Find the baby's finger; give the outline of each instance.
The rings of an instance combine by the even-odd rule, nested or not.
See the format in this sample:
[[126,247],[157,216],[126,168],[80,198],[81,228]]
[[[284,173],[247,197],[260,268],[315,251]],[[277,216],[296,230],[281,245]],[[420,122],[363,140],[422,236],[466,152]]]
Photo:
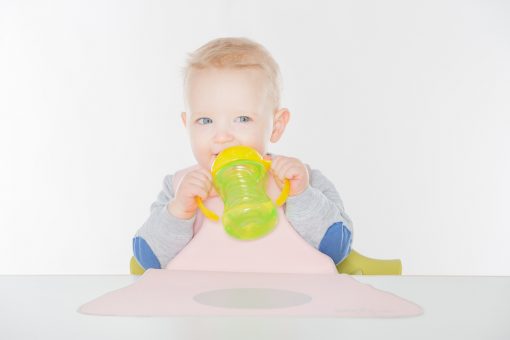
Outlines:
[[198,186],[202,188],[207,191],[209,191],[210,190],[212,186],[212,182],[208,180],[208,178],[202,174],[195,174],[195,175],[189,178],[188,180],[188,184]]
[[279,168],[277,170],[277,174],[279,178],[283,180],[287,178],[290,180],[295,173],[295,171],[289,172],[292,169],[298,168],[299,166],[293,159],[287,158],[279,164]]
[[288,163],[282,170],[282,175],[284,178],[293,179],[300,176],[302,174],[302,170],[300,165],[295,163]]
[[281,172],[282,168],[285,164],[285,158],[281,157],[277,157],[273,160],[272,164],[271,169],[274,174],[278,177],[281,177]]
[[201,190],[207,192],[209,192],[210,188],[210,184],[209,186],[208,182],[204,182],[202,179],[196,178],[191,178],[188,183],[190,190],[193,194],[196,194],[197,190]]
[[203,174],[209,181],[212,181],[212,175],[210,171],[206,169],[202,168],[200,168],[199,173]]
[[198,170],[191,173],[191,175],[192,177],[197,178],[203,181],[211,182],[212,180],[212,176],[210,173],[210,172],[203,170]]
[[195,187],[193,191],[193,196],[198,196],[202,199],[205,200],[208,196],[208,191],[201,187]]
[[284,158],[285,157],[279,156],[274,156],[273,158],[272,156],[272,161],[271,168],[273,169],[278,168],[281,162]]

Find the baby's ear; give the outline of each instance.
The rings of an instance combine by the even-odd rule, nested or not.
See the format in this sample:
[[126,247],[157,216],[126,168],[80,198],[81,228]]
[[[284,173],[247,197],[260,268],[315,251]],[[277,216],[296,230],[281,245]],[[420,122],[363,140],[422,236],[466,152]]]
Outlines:
[[184,126],[185,127],[186,127],[186,123],[187,119],[186,116],[186,112],[181,112],[181,119]]
[[288,109],[287,108],[283,108],[279,110],[274,114],[273,125],[273,129],[270,140],[272,143],[276,143],[281,137],[282,136],[284,131],[285,131],[286,126],[290,119],[290,113]]

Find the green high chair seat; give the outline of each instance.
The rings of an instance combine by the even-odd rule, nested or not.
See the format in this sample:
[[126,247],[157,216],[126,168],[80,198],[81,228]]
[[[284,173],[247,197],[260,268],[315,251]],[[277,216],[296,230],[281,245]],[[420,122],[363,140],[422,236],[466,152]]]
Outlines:
[[[402,265],[399,259],[386,260],[370,258],[362,255],[354,250],[351,250],[350,254],[340,263],[336,267],[339,273],[353,275],[401,275],[402,271]],[[145,271],[138,263],[134,256],[132,256],[130,262],[130,273],[133,275],[142,275]]]

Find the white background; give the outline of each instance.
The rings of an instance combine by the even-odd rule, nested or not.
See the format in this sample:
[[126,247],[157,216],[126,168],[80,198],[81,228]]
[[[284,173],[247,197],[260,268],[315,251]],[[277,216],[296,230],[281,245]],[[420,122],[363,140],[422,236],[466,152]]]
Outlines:
[[222,36],[245,36],[266,45],[280,65],[284,80],[283,104],[294,113],[285,136],[270,151],[297,157],[321,171],[336,184],[355,229],[354,248],[369,257],[402,259],[404,274],[441,274],[510,275],[510,63],[510,3],[503,1],[184,1],[0,1],[0,274],[89,274],[127,274],[133,235],[149,215],[149,207],[161,189],[163,177],[194,162],[179,115],[183,108],[180,73],[188,53],[210,40]]

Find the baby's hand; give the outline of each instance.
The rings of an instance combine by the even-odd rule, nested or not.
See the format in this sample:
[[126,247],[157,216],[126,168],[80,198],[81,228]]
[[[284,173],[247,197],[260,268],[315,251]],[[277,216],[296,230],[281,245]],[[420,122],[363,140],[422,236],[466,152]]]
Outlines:
[[214,194],[214,190],[212,184],[212,178],[211,173],[207,170],[202,168],[188,172],[185,176],[184,176],[176,191],[174,199],[170,201],[167,207],[168,211],[174,216],[181,219],[189,219],[195,215],[197,209],[196,196],[197,196],[204,200],[212,194]]
[[282,189],[285,179],[289,179],[290,183],[290,189],[289,196],[293,196],[298,195],[306,190],[309,185],[309,175],[306,166],[299,160],[300,159],[282,156],[274,156],[271,165],[271,171],[279,188]]

